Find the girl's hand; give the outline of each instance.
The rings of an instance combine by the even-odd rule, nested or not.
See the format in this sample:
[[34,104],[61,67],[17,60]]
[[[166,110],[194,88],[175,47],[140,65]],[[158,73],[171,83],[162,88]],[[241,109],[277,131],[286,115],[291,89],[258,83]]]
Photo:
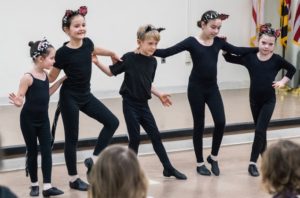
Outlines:
[[114,64],[119,61],[123,61],[121,59],[117,54],[113,53],[111,57],[112,63]]
[[170,98],[171,96],[168,94],[166,94],[162,93],[159,97],[159,98],[163,105],[164,106],[168,107],[172,105],[172,102]]
[[10,101],[8,102],[18,107],[21,107],[23,103],[23,101],[21,97],[17,97],[14,93],[10,93],[9,95],[9,99]]
[[272,87],[275,88],[283,88],[285,85],[285,83],[281,81],[274,81]]

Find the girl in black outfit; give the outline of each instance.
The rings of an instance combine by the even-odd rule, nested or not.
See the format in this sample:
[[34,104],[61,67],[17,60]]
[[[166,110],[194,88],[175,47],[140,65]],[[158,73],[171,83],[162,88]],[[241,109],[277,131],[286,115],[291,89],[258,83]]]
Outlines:
[[138,154],[138,150],[140,142],[140,126],[142,126],[150,138],[154,149],[160,160],[164,168],[163,175],[167,177],[174,176],[178,179],[188,179],[185,175],[176,170],[171,164],[161,140],[160,133],[158,129],[154,118],[148,104],[148,100],[151,99],[151,93],[157,96],[165,106],[172,105],[168,95],[157,91],[152,85],[154,78],[157,65],[156,59],[152,56],[160,39],[160,34],[161,28],[156,28],[151,25],[146,25],[140,27],[137,33],[137,38],[139,47],[137,53],[131,52],[126,53],[122,58],[123,62],[119,62],[109,67],[106,66],[94,59],[94,63],[105,73],[109,76],[116,76],[124,72],[125,73],[124,80],[121,87],[120,92],[123,98],[123,111],[129,136],[129,147]]
[[[62,47],[58,49],[55,58],[55,64],[49,74],[49,78],[50,82],[56,79],[62,69],[68,78],[64,82],[60,91],[60,99],[59,103],[64,126],[65,138],[65,149],[64,151],[66,164],[70,178],[70,188],[85,191],[88,189],[88,184],[81,180],[77,174],[76,157],[76,151],[78,139],[79,111],[81,111],[104,125],[99,135],[93,154],[93,158],[96,158],[101,151],[110,143],[111,139],[119,124],[118,120],[107,107],[94,97],[90,90],[90,83],[92,68],[92,54],[110,56],[114,61],[119,59],[115,53],[98,47],[94,47],[93,43],[89,38],[85,37],[86,29],[85,16],[87,12],[87,8],[83,6],[77,11],[67,10],[62,20],[62,27],[64,32],[70,37],[70,41],[64,43]],[[91,157],[85,160],[85,164],[88,168],[89,172],[94,161]]]
[[223,20],[228,19],[228,15],[218,13],[210,10],[204,13],[197,24],[202,30],[199,36],[195,37],[189,37],[177,44],[167,49],[157,49],[153,56],[167,57],[186,50],[190,53],[192,59],[193,65],[192,71],[189,78],[188,89],[188,98],[193,116],[194,124],[193,142],[197,161],[197,172],[202,175],[211,175],[211,172],[205,167],[203,156],[203,140],[205,104],[207,104],[212,114],[215,126],[213,134],[212,148],[211,155],[208,156],[207,160],[211,165],[211,170],[217,177],[220,173],[217,160],[217,157],[223,136],[225,124],[225,117],[223,104],[217,83],[217,68],[218,54],[221,49],[229,51],[236,54],[242,54],[256,50],[255,48],[243,48],[232,46],[223,39],[216,37],[218,34]]
[[60,86],[64,79],[64,78],[59,79],[49,90],[49,83],[47,74],[43,69],[49,69],[53,66],[55,53],[55,50],[51,44],[45,39],[44,40],[35,42],[30,42],[29,45],[31,47],[30,51],[30,55],[33,59],[34,65],[32,70],[24,75],[21,79],[17,96],[13,93],[9,94],[10,103],[11,103],[20,108],[23,104],[24,97],[26,98],[25,103],[21,111],[20,120],[21,130],[25,141],[27,152],[27,169],[29,173],[31,181],[31,187],[30,196],[39,196],[39,188],[37,171],[38,167],[37,156],[38,158],[38,148],[37,139],[39,140],[42,162],[42,169],[44,186],[43,187],[43,196],[51,196],[63,194],[61,190],[51,186],[51,173],[52,167],[51,144],[50,124],[48,114],[49,95],[52,95]]
[[[228,53],[224,54],[226,61],[237,64],[245,65],[249,73],[251,82],[250,83],[250,106],[255,125],[255,134],[253,143],[248,171],[251,176],[259,176],[259,173],[256,164],[259,154],[263,153],[266,147],[267,142],[266,139],[266,131],[269,123],[272,116],[276,101],[275,90],[274,88],[281,88],[292,78],[296,70],[294,66],[278,55],[273,53],[277,37],[280,35],[280,31],[272,29],[270,24],[265,24],[260,27],[260,31],[258,39],[258,44],[259,52],[255,53],[250,53],[243,56],[234,56]],[[281,69],[287,70],[286,75],[279,81],[274,81],[277,74]]]

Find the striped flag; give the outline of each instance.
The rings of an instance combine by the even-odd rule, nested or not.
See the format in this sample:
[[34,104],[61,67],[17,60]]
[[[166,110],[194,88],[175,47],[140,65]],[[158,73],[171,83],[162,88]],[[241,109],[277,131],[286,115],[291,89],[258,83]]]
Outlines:
[[250,46],[255,47],[253,46],[257,46],[257,35],[259,27],[262,24],[264,24],[263,20],[264,16],[264,0],[252,0],[252,11],[251,28],[250,32],[251,30]]
[[281,32],[281,36],[280,41],[283,48],[286,48],[287,46],[287,41],[289,26],[288,28],[289,23],[290,9],[291,0],[281,0],[280,3],[280,20]]
[[300,46],[300,0],[298,0],[298,3],[297,4],[295,17],[293,31],[293,41],[296,45]]

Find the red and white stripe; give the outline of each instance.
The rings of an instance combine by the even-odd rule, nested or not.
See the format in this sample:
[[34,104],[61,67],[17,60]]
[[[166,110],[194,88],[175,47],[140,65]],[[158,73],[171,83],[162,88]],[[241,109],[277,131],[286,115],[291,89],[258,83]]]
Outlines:
[[293,30],[293,41],[296,45],[300,46],[300,0],[298,0],[297,6],[296,7],[296,11],[294,23]]
[[257,46],[257,35],[260,24],[261,25],[265,22],[263,21],[264,15],[264,0],[252,0],[252,12],[251,27],[250,34],[251,32],[250,45],[251,46]]

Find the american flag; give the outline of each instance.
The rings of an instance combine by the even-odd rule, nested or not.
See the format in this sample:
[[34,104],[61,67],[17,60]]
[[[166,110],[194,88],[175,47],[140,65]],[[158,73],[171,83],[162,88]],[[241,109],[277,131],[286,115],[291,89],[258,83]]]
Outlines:
[[253,46],[257,46],[257,36],[258,30],[260,25],[264,24],[263,20],[264,16],[264,0],[252,0],[252,11],[251,28],[250,32],[251,30],[250,46],[255,47]]
[[294,23],[293,32],[293,41],[296,45],[300,46],[300,0],[298,0],[297,6],[296,7],[296,11]]

